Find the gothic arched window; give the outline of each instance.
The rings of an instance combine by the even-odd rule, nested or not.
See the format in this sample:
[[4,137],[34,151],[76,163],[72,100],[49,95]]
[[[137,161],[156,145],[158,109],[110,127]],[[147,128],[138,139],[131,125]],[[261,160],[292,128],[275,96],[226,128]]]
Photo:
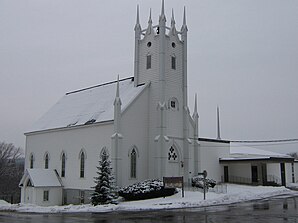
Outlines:
[[49,167],[49,155],[50,154],[46,153],[44,158],[45,162],[45,169],[48,169]]
[[64,152],[63,151],[61,158],[61,177],[65,177],[65,168],[66,156]]
[[168,160],[171,161],[178,161],[178,156],[173,146],[171,146],[168,152]]
[[131,169],[130,173],[130,177],[132,178],[136,178],[136,174],[137,158],[137,153],[135,149],[136,148],[133,148],[130,154]]
[[84,178],[85,168],[85,155],[84,151],[81,151],[80,156],[80,178]]
[[31,152],[29,159],[30,163],[30,168],[31,170],[34,166],[34,156]]

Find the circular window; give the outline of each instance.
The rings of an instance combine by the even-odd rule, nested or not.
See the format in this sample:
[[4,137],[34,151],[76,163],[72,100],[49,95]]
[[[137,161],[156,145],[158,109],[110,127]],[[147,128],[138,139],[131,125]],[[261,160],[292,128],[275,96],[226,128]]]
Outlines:
[[172,47],[175,48],[176,46],[176,45],[173,41],[172,43]]
[[148,42],[147,45],[147,47],[151,47],[152,44],[150,43],[152,42]]

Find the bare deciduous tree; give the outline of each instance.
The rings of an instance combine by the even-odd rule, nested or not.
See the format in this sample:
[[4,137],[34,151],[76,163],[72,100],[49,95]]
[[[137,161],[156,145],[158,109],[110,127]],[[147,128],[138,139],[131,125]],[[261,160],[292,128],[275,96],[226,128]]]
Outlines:
[[23,150],[19,147],[14,146],[12,143],[0,142],[0,195],[2,198],[12,202],[19,202],[20,190],[18,186],[20,180],[23,174],[24,167],[22,162],[20,162],[23,154]]
[[287,154],[295,158],[296,159],[298,159],[298,152],[294,152]]
[[23,154],[23,152],[21,148],[19,147],[15,147],[14,144],[10,143],[0,142],[0,177],[2,176],[6,176],[12,174],[9,167],[14,166],[17,159],[19,159]]

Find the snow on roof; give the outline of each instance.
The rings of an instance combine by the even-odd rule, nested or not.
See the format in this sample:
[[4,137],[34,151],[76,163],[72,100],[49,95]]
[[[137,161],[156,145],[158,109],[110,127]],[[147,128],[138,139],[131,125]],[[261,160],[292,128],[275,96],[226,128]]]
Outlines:
[[246,146],[240,144],[232,143],[230,147],[230,154],[233,155],[239,155],[244,156],[244,155],[248,156],[269,157],[288,158],[291,157],[291,156],[284,154],[274,152],[255,148]]
[[30,179],[33,187],[61,187],[62,185],[59,179],[57,174],[54,170],[46,169],[26,169],[26,171],[20,183],[20,185],[24,184],[25,178],[26,180],[28,176]]
[[[113,103],[115,98],[117,81],[99,85],[68,93],[64,96],[27,131],[27,133],[38,131],[60,128],[76,126],[95,123],[113,120],[114,118],[114,110]],[[119,87],[120,96],[122,103],[122,112],[144,88],[144,85],[136,87],[134,87],[134,83],[132,78],[128,78],[120,80]]]

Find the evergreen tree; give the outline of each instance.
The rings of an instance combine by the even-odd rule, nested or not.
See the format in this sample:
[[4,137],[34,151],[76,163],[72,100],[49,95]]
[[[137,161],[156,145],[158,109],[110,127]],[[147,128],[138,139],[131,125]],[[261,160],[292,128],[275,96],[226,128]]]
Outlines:
[[101,204],[105,204],[112,203],[117,196],[116,197],[115,191],[116,193],[114,182],[114,177],[112,173],[111,161],[109,160],[109,156],[105,149],[102,153],[99,162],[99,166],[97,167],[98,171],[97,172],[98,176],[94,177],[95,181],[96,184],[94,193],[92,194],[91,201],[94,206]]

